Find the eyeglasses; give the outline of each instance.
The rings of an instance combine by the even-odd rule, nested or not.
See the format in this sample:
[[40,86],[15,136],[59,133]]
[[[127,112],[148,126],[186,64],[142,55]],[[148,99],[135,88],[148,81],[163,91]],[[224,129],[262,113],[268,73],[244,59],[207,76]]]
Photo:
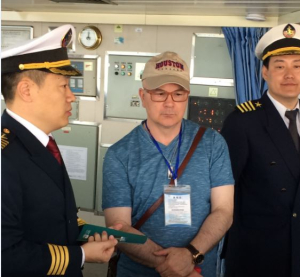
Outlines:
[[165,102],[170,94],[172,99],[175,102],[182,102],[186,101],[188,97],[189,91],[180,89],[180,90],[175,91],[171,92],[167,92],[163,90],[159,89],[151,90],[144,89],[148,94],[149,92],[152,101],[157,102]]

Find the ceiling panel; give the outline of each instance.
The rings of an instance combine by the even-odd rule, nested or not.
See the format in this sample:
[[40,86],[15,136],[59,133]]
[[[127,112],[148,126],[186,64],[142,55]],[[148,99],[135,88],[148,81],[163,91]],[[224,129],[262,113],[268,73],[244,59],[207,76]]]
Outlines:
[[275,17],[295,12],[300,11],[300,0],[289,1],[289,0],[282,1],[266,0],[240,0],[236,1],[232,0],[200,0],[196,1],[182,0],[181,1],[171,0],[112,0],[116,5],[104,4],[91,4],[92,0],[85,0],[87,3],[56,3],[49,0],[1,0],[2,11],[35,12],[77,12],[86,13],[123,14],[172,15],[192,15],[215,16],[245,16],[247,12],[262,14],[266,16]]

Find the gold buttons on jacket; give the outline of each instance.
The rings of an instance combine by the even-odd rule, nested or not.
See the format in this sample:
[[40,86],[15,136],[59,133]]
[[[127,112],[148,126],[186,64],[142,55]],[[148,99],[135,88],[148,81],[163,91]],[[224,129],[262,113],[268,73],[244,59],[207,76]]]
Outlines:
[[293,217],[296,218],[297,217],[297,213],[293,213]]

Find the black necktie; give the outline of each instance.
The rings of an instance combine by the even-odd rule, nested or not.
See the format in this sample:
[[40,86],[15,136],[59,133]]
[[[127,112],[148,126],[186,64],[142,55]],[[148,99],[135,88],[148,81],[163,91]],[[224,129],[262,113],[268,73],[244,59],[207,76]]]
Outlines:
[[55,158],[61,166],[62,163],[62,160],[60,152],[56,143],[54,139],[50,136],[49,137],[49,141],[46,147],[47,147],[47,148]]
[[286,111],[285,115],[290,121],[289,126],[289,130],[291,134],[293,140],[295,144],[297,150],[299,151],[300,146],[300,142],[299,133],[298,135],[296,120],[298,112],[298,109],[290,111]]

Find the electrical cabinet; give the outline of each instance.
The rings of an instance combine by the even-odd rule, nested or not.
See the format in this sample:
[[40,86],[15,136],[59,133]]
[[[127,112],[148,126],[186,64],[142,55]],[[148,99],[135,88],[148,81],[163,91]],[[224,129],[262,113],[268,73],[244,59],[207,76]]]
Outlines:
[[142,83],[141,78],[145,64],[152,56],[157,55],[157,53],[122,52],[107,52],[105,59],[105,118],[134,119],[142,120],[146,118],[146,112],[141,103],[139,95],[139,88],[142,88]]
[[100,95],[100,57],[93,55],[78,55],[68,54],[71,61],[71,65],[77,69],[82,73],[82,76],[74,76],[70,78],[69,86],[74,95],[79,96],[90,96],[95,97]]
[[95,194],[97,174],[98,147],[99,143],[99,125],[92,123],[73,122],[64,127],[52,133],[57,142],[59,148],[63,158],[72,184],[77,206],[84,210],[94,211],[95,207]]
[[109,144],[101,144],[100,147],[98,158],[98,163],[96,187],[96,191],[95,212],[99,214],[100,213],[101,215],[102,211],[102,197],[103,177],[103,165],[105,156],[108,149],[111,145]]

